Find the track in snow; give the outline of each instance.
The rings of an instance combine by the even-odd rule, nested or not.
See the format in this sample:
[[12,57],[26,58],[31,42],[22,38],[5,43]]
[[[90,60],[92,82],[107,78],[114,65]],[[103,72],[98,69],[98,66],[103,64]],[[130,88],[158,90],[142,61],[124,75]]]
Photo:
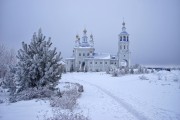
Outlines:
[[149,118],[143,115],[143,113],[141,113],[136,110],[129,104],[124,101],[124,100],[117,97],[110,92],[105,89],[104,89],[99,86],[88,82],[83,80],[76,79],[74,78],[76,80],[83,82],[92,86],[95,87],[103,92],[107,95],[111,97],[113,99],[119,104],[123,107],[136,118],[139,120],[151,120]]

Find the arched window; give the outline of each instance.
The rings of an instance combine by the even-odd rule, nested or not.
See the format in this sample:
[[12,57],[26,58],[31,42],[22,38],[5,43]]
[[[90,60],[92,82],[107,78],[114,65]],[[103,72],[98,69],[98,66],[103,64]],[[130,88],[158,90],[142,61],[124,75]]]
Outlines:
[[123,36],[123,41],[126,41],[126,36]]
[[122,41],[122,36],[120,36],[120,41]]
[[127,35],[127,41],[129,41],[129,37]]

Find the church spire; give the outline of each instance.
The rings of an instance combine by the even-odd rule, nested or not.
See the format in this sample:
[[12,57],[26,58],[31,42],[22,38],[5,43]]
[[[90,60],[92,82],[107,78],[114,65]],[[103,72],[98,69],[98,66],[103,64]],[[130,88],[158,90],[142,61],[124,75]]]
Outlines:
[[87,35],[86,34],[87,32],[86,27],[83,31],[83,35],[84,34],[82,38],[82,42],[81,46],[84,47],[88,47],[89,46],[88,39]]
[[90,38],[90,46],[93,47],[94,47],[94,43],[93,36],[91,33]]
[[122,31],[125,32],[126,30],[124,19],[123,20],[123,24],[122,22],[123,28],[122,26]]
[[79,47],[81,43],[80,42],[80,38],[78,34],[76,36],[75,46],[78,47]]

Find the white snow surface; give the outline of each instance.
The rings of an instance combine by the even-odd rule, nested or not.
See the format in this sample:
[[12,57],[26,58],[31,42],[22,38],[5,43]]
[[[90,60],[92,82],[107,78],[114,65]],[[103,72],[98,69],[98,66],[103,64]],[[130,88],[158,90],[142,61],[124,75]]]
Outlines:
[[[82,84],[84,87],[84,91],[78,101],[79,106],[74,110],[77,112],[82,111],[82,114],[89,117],[92,120],[180,120],[180,71],[170,71],[172,72],[164,71],[157,72],[149,74],[143,74],[149,80],[142,80],[138,77],[143,75],[128,75],[116,77],[112,77],[111,75],[101,72],[77,73],[67,73],[62,76],[61,82],[76,82]],[[0,120],[10,120],[14,119],[21,120],[38,120],[37,116],[43,117],[41,116],[46,113],[50,116],[52,115],[50,106],[48,102],[32,100],[30,101],[22,101],[15,103],[8,104],[6,103],[0,104]],[[1,94],[0,98],[2,98]]]

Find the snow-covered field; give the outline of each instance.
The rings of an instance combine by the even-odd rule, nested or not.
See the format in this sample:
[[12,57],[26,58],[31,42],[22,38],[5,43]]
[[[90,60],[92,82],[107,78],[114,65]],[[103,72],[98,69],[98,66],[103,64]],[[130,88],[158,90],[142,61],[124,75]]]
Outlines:
[[[93,120],[134,120],[138,119],[143,120],[180,120],[180,71],[170,71],[172,72],[165,71],[161,71],[150,74],[145,74],[146,80],[141,80],[139,77],[143,75],[128,75],[117,77],[113,77],[108,74],[100,72],[84,73],[69,73],[63,74],[61,81],[64,82],[76,82],[82,84],[84,87],[84,91],[82,95],[78,101],[79,105],[74,111],[81,112],[86,116]],[[37,119],[42,119],[44,114],[52,115],[52,109],[47,100],[46,102],[41,100],[38,101],[34,100],[29,101],[23,101],[15,103],[8,104],[6,103],[0,104],[0,119],[5,120],[10,120],[14,119],[21,120],[32,120]],[[0,97],[3,98],[2,94]]]

